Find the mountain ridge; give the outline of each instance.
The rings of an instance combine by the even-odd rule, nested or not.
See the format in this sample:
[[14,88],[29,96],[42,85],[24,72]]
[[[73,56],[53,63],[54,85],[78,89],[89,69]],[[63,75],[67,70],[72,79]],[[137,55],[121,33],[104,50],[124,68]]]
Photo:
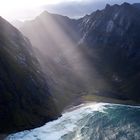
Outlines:
[[[62,100],[66,96],[64,92],[69,91],[68,89],[74,85],[76,90],[66,93],[72,98],[70,94],[73,93],[74,98],[78,96],[82,96],[84,94],[95,94],[103,96],[107,96],[121,99],[125,100],[132,99],[136,101],[140,101],[139,94],[140,89],[138,85],[139,81],[139,61],[140,57],[139,52],[140,52],[139,45],[140,22],[139,17],[140,17],[139,10],[135,6],[128,3],[124,3],[121,5],[108,5],[102,10],[98,10],[94,12],[79,19],[72,19],[68,18],[69,22],[65,19],[66,17],[59,15],[55,14],[55,17],[47,12],[47,14],[51,17],[47,18],[44,14],[40,15],[43,20],[35,20],[37,24],[29,22],[31,23],[31,25],[27,24],[20,29],[31,41],[33,45],[40,49],[44,54],[40,60],[44,63],[43,66],[44,68],[50,62],[44,62],[46,58],[51,61],[52,55],[54,60],[51,64],[50,70],[54,72],[52,77],[55,79],[58,85],[53,87],[53,91],[58,95],[63,93],[63,97],[57,100]],[[75,78],[74,73],[78,73],[81,79]],[[74,82],[79,80],[80,87]],[[71,78],[71,82],[68,82],[69,74]],[[63,83],[65,80],[65,91],[63,88]],[[46,73],[50,73],[49,71],[44,69]],[[60,74],[57,70],[58,66],[59,67]],[[56,75],[61,75],[59,78],[54,78],[58,76]],[[61,82],[59,80],[61,77],[63,77]],[[68,103],[67,99],[64,104]],[[39,37],[35,34],[38,33]],[[59,89],[60,93],[56,90]],[[33,35],[36,35],[35,39]],[[63,64],[65,65],[61,64],[61,60]],[[40,48],[44,48],[41,50]],[[69,69],[67,68],[72,67]]]

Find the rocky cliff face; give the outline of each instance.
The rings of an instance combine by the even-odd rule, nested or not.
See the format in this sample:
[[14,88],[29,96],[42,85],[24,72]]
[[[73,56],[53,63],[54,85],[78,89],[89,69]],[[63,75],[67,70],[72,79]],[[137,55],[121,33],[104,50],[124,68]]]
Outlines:
[[50,95],[48,87],[44,78],[39,64],[37,60],[34,56],[31,45],[28,39],[22,35],[19,31],[2,18],[0,16],[0,133],[6,133],[23,130],[33,128],[42,125],[47,122],[57,117],[58,113],[55,105],[54,104],[52,96]]
[[114,45],[121,48],[125,48],[129,50],[132,54],[135,49],[135,47],[139,46],[139,41],[138,37],[139,31],[139,22],[140,22],[139,18],[140,14],[139,15],[139,10],[132,5],[128,4],[129,3],[125,3],[120,6],[118,5],[112,5],[114,6],[107,5],[106,8],[100,11],[98,10],[90,15],[88,16],[86,16],[80,20],[81,22],[80,26],[81,32],[83,35],[83,37],[81,41],[85,42],[90,46],[96,47],[106,45],[114,46]]
[[140,30],[140,12],[138,8],[138,4],[133,5],[127,4],[129,3],[125,3],[121,5],[112,5],[114,6],[107,5],[106,8],[100,11],[98,10],[90,15],[80,19],[81,24],[80,25],[81,33],[83,36],[80,43],[90,48],[93,52],[92,57],[96,53],[98,56],[98,58],[93,57],[93,61],[95,61],[97,68],[100,72],[100,73],[104,75],[106,79],[108,79],[112,86],[114,86],[118,92],[122,93],[122,98],[124,97],[130,99],[136,100],[140,100],[140,95],[139,93],[140,89],[138,84],[140,79],[139,75],[140,65],[139,61],[140,59],[140,40],[139,36]]
[[[34,20],[25,23],[21,29],[21,30],[31,41],[33,45],[37,47],[38,51],[36,52],[40,52],[39,58],[45,71],[49,75],[51,75],[49,79],[51,84],[49,86],[55,94],[56,100],[60,100],[67,101],[63,104],[67,104],[70,98],[76,97],[85,94],[97,94],[99,95],[122,99],[131,99],[136,101],[140,101],[140,97],[139,90],[140,92],[139,83],[140,79],[139,74],[140,64],[139,66],[140,54],[140,46],[139,48],[140,40],[139,36],[140,30],[140,15],[139,8],[138,4],[131,5],[127,3],[120,5],[106,5],[105,9],[96,11],[89,15],[87,15],[80,19],[76,20],[65,17],[64,16],[51,14],[46,12],[42,14]],[[44,68],[49,64],[49,69]]]

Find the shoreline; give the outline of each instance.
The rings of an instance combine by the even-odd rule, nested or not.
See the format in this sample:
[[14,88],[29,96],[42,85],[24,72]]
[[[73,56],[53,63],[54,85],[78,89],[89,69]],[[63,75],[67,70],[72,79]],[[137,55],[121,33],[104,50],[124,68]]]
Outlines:
[[[136,101],[128,100],[123,100],[112,98],[100,96],[94,95],[85,95],[87,96],[83,96],[74,101],[73,103],[66,107],[64,109],[61,114],[63,115],[65,113],[70,112],[86,105],[96,103],[94,104],[99,103],[110,103],[118,105],[125,105],[133,107],[134,105],[134,107],[136,106],[140,107],[140,103],[134,102]],[[0,134],[0,140],[5,140],[5,138],[10,134]]]
[[77,101],[75,101],[71,104],[65,108],[64,109],[62,112],[62,114],[68,112],[72,111],[80,107],[86,105],[84,104],[99,103],[110,103],[118,105],[122,105],[135,106],[140,106],[140,103],[136,102],[132,100],[124,100],[112,98],[100,96],[94,95],[86,95],[88,96],[84,96],[80,97]]

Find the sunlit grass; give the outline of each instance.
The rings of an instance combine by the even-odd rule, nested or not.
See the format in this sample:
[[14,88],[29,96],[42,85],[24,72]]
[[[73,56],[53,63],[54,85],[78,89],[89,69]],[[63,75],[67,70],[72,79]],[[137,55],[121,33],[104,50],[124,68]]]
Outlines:
[[97,102],[105,102],[110,103],[125,104],[133,104],[131,105],[137,104],[137,103],[131,100],[125,100],[117,99],[108,97],[93,95],[86,95],[81,97],[83,101],[84,99],[85,103],[86,101],[89,102],[94,102],[92,101]]

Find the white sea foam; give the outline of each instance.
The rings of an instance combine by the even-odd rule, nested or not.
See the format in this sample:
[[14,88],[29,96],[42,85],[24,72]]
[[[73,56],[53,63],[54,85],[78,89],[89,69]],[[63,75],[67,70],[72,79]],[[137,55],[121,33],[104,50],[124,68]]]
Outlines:
[[[138,139],[140,136],[139,130],[140,130],[139,124],[137,124],[137,120],[135,120],[134,116],[139,117],[140,106],[133,106],[116,104],[102,103],[88,103],[86,104],[82,104],[78,106],[71,108],[64,112],[60,118],[54,121],[50,122],[39,128],[34,129],[30,131],[25,131],[11,135],[5,140],[89,140],[94,137],[94,140],[98,140],[102,137],[104,137],[104,140],[110,139],[111,140],[115,140],[118,136],[120,140],[121,139],[126,139],[130,140],[133,138]],[[132,110],[136,110],[137,108],[137,112],[136,112]],[[117,120],[118,124],[115,124]],[[126,117],[127,115],[127,121],[126,119],[125,121]]]
[[[101,103],[90,103],[86,104],[83,104],[77,107],[75,108],[77,109],[67,112],[66,111],[63,115],[62,113],[62,117],[57,120],[50,122],[43,126],[39,128],[31,130],[32,131],[25,131],[18,133],[12,135],[7,138],[6,140],[61,140],[61,137],[71,132],[75,129],[76,129],[77,123],[77,122],[85,116],[89,114],[89,113],[93,113],[94,111],[98,111],[103,112],[105,108],[105,104]],[[80,136],[77,131],[77,135],[75,137],[76,139],[74,140],[80,140]]]

